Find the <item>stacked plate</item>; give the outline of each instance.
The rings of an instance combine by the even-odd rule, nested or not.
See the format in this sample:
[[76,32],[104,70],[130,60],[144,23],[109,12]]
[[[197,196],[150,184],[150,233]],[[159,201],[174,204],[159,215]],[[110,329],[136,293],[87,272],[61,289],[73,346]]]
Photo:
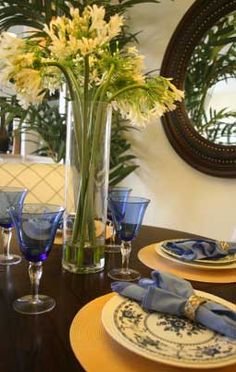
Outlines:
[[173,261],[179,264],[185,265],[197,268],[205,269],[209,270],[210,269],[217,269],[221,270],[230,269],[235,269],[236,267],[236,254],[229,254],[224,257],[216,259],[208,258],[210,259],[197,259],[190,261],[183,260],[183,258],[179,255],[171,250],[163,246],[163,244],[169,242],[174,241],[182,242],[180,241],[190,240],[188,239],[171,239],[173,240],[164,241],[160,242],[155,245],[155,250],[157,254],[171,261]]
[[[135,302],[120,296],[116,295],[109,300],[103,308],[102,315],[102,323],[109,335],[116,341],[125,348],[148,359],[170,365],[188,368],[216,368],[236,363],[236,340],[226,337],[188,320],[187,319],[165,314],[155,312],[151,313],[146,312]],[[194,291],[199,295],[223,304],[234,310],[236,305],[234,305],[220,298],[204,292]]]

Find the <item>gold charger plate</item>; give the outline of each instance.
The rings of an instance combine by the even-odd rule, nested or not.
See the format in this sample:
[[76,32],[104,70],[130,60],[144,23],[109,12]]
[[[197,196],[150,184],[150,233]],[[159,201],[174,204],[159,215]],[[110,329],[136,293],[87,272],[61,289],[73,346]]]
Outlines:
[[[158,362],[173,366],[182,367],[207,369],[221,367],[236,363],[236,339],[227,337],[191,321],[185,318],[157,312],[148,312],[142,309],[138,303],[122,296],[116,295],[106,303],[102,311],[102,322],[109,335],[121,345],[131,351],[148,359]],[[209,293],[195,290],[195,293],[200,296],[214,301],[223,305],[232,310],[236,311],[235,305]]]
[[[115,294],[110,292],[109,294],[99,297],[88,303],[75,315],[70,328],[70,343],[75,356],[87,372],[96,372],[100,371],[105,372],[132,372],[136,371],[141,372],[192,372],[192,368],[186,368],[170,366],[149,360],[126,349],[119,344],[109,336],[102,325],[101,314],[104,306]],[[220,368],[215,368],[214,372],[233,372],[233,366],[227,366]]]
[[160,243],[156,243],[148,245],[142,248],[138,251],[138,257],[141,262],[148,267],[154,270],[161,270],[165,271],[170,272],[178,276],[189,280],[194,281],[213,283],[236,283],[236,269],[234,268],[226,270],[213,270],[215,269],[207,270],[206,268],[202,269],[197,266],[193,266],[183,265],[178,260],[174,261],[167,259],[160,255],[156,253],[155,246]]

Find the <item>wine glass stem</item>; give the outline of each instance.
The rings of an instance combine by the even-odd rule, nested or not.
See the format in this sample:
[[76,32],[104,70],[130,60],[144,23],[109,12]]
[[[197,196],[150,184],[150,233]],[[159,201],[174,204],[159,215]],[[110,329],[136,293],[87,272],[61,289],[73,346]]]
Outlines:
[[12,228],[2,228],[3,247],[3,253],[6,259],[10,259],[11,258],[10,251],[10,246],[12,234]]
[[113,223],[111,225],[112,230],[112,234],[111,239],[112,244],[115,244],[116,234],[116,233]]
[[42,274],[42,262],[29,262],[29,266],[28,270],[31,284],[32,294],[32,302],[36,302],[35,303],[39,301],[38,297],[38,293],[39,285]]
[[131,250],[131,242],[126,242],[122,241],[121,246],[122,264],[122,270],[124,273],[128,273],[129,271],[129,262]]

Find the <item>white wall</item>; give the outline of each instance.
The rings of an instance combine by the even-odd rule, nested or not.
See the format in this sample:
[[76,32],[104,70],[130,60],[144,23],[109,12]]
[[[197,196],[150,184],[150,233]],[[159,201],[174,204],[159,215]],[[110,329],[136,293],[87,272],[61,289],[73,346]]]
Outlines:
[[[169,143],[164,132],[160,120],[150,125],[145,129],[136,134],[132,133],[131,141],[133,145],[133,150],[139,160],[140,168],[124,180],[123,184],[133,188],[133,194],[149,197],[151,202],[147,210],[144,222],[146,224],[201,234],[212,238],[228,240],[232,237],[233,231],[236,226],[236,179],[222,179],[209,176],[199,172],[191,167],[179,157]],[[169,39],[182,16],[194,0],[162,0],[161,4],[147,4],[137,6],[130,11],[130,21],[133,31],[144,30],[139,37],[141,53],[146,56],[146,65],[148,70],[156,68],[160,68],[162,59]]]

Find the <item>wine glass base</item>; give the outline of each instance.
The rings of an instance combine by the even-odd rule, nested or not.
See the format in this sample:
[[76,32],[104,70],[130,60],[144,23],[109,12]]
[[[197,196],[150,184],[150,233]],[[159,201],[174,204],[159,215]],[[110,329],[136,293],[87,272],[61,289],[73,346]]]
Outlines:
[[51,311],[54,308],[56,304],[55,300],[53,298],[43,295],[38,295],[38,300],[36,301],[32,301],[32,296],[30,295],[26,295],[14,301],[13,306],[14,310],[22,314],[39,314]]
[[20,262],[21,262],[21,257],[17,255],[12,255],[6,256],[2,254],[0,256],[0,265],[4,265],[4,266],[8,265],[12,265],[17,264]]
[[105,253],[121,253],[121,245],[117,244],[106,244],[105,247]]
[[118,269],[113,269],[108,272],[108,275],[111,279],[121,281],[135,281],[141,278],[141,276],[139,272],[135,270],[129,268],[127,272],[121,268],[116,268]]

